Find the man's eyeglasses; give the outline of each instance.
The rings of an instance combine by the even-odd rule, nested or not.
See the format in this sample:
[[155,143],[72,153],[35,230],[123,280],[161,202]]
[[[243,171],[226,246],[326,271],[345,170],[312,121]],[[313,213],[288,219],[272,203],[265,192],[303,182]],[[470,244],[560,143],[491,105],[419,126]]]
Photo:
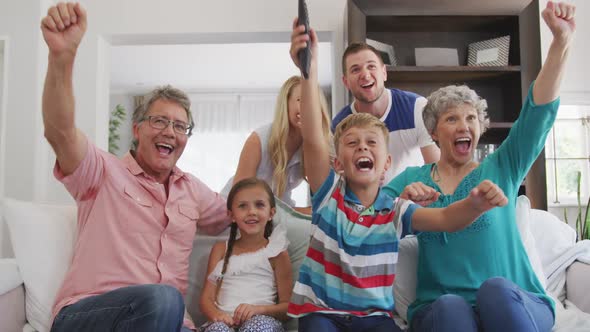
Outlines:
[[181,134],[188,135],[191,133],[193,126],[184,122],[180,121],[173,121],[161,116],[147,116],[142,119],[142,121],[147,120],[152,128],[161,130],[167,128],[171,123],[173,128],[176,133]]

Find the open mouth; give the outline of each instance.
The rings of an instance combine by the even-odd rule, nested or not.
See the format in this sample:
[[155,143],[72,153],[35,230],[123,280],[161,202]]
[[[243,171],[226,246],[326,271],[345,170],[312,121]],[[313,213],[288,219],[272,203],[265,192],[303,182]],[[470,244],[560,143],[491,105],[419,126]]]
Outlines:
[[169,155],[174,151],[174,147],[172,145],[163,143],[156,143],[155,145],[161,155]]
[[364,89],[369,89],[373,87],[375,83],[374,82],[370,82],[372,83],[363,84],[360,86]]
[[246,219],[245,224],[250,225],[259,223],[258,222],[258,220],[247,220]]
[[472,142],[470,138],[460,138],[456,140],[455,140],[454,144],[458,152],[464,154],[468,153],[470,150]]
[[374,162],[368,158],[366,157],[362,157],[357,160],[356,165],[357,169],[361,171],[368,171],[372,170],[374,166]]

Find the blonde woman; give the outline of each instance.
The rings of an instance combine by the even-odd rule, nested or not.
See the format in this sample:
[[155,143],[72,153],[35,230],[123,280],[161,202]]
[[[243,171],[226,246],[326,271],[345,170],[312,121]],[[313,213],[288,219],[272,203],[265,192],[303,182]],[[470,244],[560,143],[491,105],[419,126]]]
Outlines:
[[[294,208],[295,203],[291,196],[292,190],[298,186],[305,177],[303,170],[302,138],[300,128],[300,110],[301,78],[297,76],[292,76],[282,85],[277,100],[273,122],[256,129],[247,139],[242,150],[235,175],[221,192],[226,193],[232,185],[245,178],[256,177],[265,181],[270,185],[275,195]],[[322,126],[325,140],[331,143],[330,122],[327,105],[324,95],[320,93],[322,117]],[[310,208],[300,208],[299,211],[310,214]]]

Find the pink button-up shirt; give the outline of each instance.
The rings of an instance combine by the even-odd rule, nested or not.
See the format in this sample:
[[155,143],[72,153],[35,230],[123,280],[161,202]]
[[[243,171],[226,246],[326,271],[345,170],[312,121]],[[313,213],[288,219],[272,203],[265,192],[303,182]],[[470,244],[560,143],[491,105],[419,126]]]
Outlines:
[[[188,280],[189,257],[196,231],[213,234],[221,231],[230,224],[226,214],[225,200],[195,177],[175,168],[170,176],[168,197],[164,186],[143,171],[130,153],[119,159],[89,143],[86,157],[72,174],[63,177],[57,162],[53,173],[63,184],[76,201],[78,208],[78,224],[77,239],[71,264],[56,298],[53,310],[53,317],[64,307],[86,297],[97,295],[123,287],[141,284],[167,284],[175,287],[185,296]],[[193,324],[185,318],[184,325],[193,328]]]

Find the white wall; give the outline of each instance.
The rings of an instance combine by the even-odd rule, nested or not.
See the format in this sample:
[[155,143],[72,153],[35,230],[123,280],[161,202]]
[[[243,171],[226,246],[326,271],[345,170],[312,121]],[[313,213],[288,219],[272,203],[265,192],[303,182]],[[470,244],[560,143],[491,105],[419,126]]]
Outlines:
[[[568,0],[576,6],[576,29],[575,38],[569,56],[568,62],[566,66],[566,73],[562,85],[562,102],[576,98],[576,99],[585,97],[590,101],[589,95],[590,93],[590,86],[587,82],[590,71],[588,68],[588,59],[590,59],[590,43],[587,42],[590,40],[590,22],[588,19],[590,16],[590,1],[584,0]],[[546,56],[552,37],[551,33],[541,18],[541,37],[542,59],[544,60]],[[539,8],[541,12],[546,6],[547,0],[540,0]]]
[[[297,12],[297,1],[255,0],[242,1],[232,0],[202,1],[188,0],[152,1],[128,0],[124,1],[114,0],[88,1],[82,1],[89,14],[89,26],[84,40],[80,47],[76,63],[74,84],[75,88],[77,113],[77,125],[100,147],[107,147],[109,98],[108,89],[108,47],[111,40],[124,38],[149,40],[151,35],[161,35],[186,37],[197,34],[261,32],[283,32],[288,36],[294,18]],[[7,102],[5,141],[6,158],[0,162],[0,166],[5,170],[5,195],[19,199],[56,202],[67,202],[71,200],[61,185],[54,180],[51,173],[54,157],[43,137],[40,106],[42,86],[46,68],[46,51],[39,28],[40,17],[46,12],[49,0],[0,0],[0,35],[6,35],[11,39]],[[338,64],[343,50],[344,32],[345,0],[308,0],[311,23],[317,31],[331,32],[333,36],[334,63]],[[337,78],[333,92],[337,107],[343,106],[345,91],[340,82],[340,72],[336,64],[334,72]],[[273,70],[264,67],[262,61],[260,70]],[[222,73],[230,79],[232,73]]]
[[[3,136],[4,130],[3,130],[5,122],[4,121],[5,108],[4,101],[4,80],[5,80],[4,76],[5,72],[4,67],[5,62],[4,57],[4,52],[6,41],[6,37],[0,36],[0,161],[5,160],[4,153],[4,143],[3,145],[4,138]],[[4,170],[0,162],[0,198],[3,197],[4,179]]]
[[[590,39],[590,22],[588,18],[590,14],[590,2],[586,0],[571,0],[570,2],[576,5],[576,30],[575,37],[566,66],[566,73],[564,76],[561,88],[561,103],[575,103],[590,104],[590,85],[586,83],[590,72],[587,59],[590,59],[590,43],[586,42]],[[544,61],[552,39],[551,33],[544,23],[541,17],[541,40],[542,58]],[[575,227],[575,220],[577,212],[577,207],[566,207],[570,226]],[[548,210],[562,220],[564,220],[564,207],[549,207]],[[542,11],[546,7],[547,0],[540,0],[539,10]]]
[[4,95],[6,110],[4,121],[3,141],[5,154],[0,166],[4,171],[5,188],[4,193],[8,196],[24,199],[31,199],[33,195],[33,186],[35,179],[35,145],[41,138],[36,117],[40,106],[39,91],[39,80],[40,74],[37,67],[40,32],[38,28],[41,10],[39,1],[11,1],[5,0],[0,2],[0,35],[5,36],[10,40],[10,47],[7,48],[5,58],[10,62],[7,67],[6,80],[6,95]]

